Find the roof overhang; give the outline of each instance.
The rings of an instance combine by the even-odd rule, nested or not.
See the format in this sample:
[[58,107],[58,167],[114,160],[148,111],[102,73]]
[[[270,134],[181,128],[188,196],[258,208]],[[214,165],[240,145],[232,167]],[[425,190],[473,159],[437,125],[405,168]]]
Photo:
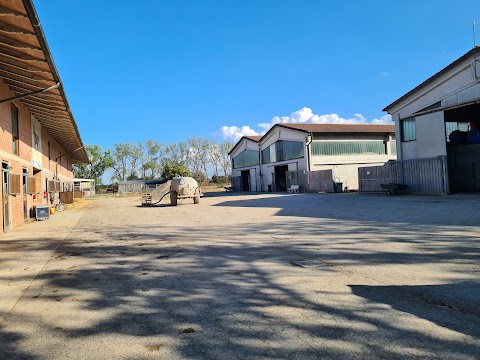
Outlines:
[[[59,75],[54,63],[35,9],[32,0],[0,0],[0,76],[11,91],[35,117],[49,134],[75,162],[85,163],[89,162],[78,128],[72,113]],[[57,88],[39,94],[39,90],[48,88],[56,84],[60,84]],[[28,95],[21,99],[21,95]]]
[[[296,124],[278,123],[273,125],[260,140],[259,143],[262,145],[274,130],[278,128],[286,129],[291,131],[295,131],[307,134],[378,134],[391,134],[396,133],[393,124],[389,130],[385,129],[386,125],[357,124],[304,124],[304,128],[298,127],[294,127],[298,125],[301,126],[302,124]],[[336,126],[334,130],[326,128],[322,129],[323,126]],[[378,130],[372,131],[373,127],[378,127]],[[355,127],[354,130],[351,125]]]
[[247,136],[242,136],[232,148],[228,153],[228,155],[231,155],[236,149],[243,141],[243,140],[247,140],[252,142],[254,143],[258,143],[259,141],[253,139]]
[[[480,53],[480,46],[475,47],[450,64],[426,80],[402,96],[387,106],[382,110],[390,114],[394,113],[396,108],[403,102],[418,95],[423,90],[427,88],[433,84],[440,79],[440,78],[459,66],[463,63],[471,60],[471,63],[475,63]],[[480,70],[480,63],[479,65],[478,65]]]

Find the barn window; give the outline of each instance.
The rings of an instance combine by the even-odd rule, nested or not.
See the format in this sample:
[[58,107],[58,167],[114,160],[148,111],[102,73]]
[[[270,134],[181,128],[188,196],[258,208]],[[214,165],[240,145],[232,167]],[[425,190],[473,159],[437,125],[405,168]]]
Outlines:
[[270,151],[270,147],[266,148],[267,149],[262,150],[262,164],[267,164],[271,162]]
[[331,141],[327,142],[313,142],[312,147],[312,155],[334,156],[337,155],[384,155],[386,154],[384,142],[382,141]]
[[404,119],[400,121],[401,129],[401,137],[403,142],[413,141],[416,140],[416,132],[415,117],[411,118]]
[[239,168],[258,165],[259,163],[259,153],[258,151],[250,150],[246,150],[233,159],[233,168]]
[[396,141],[390,141],[390,147],[391,155],[396,156],[397,154]]
[[304,156],[304,146],[303,142],[281,140],[276,142],[275,147],[276,145],[276,161],[283,161],[300,158]]
[[20,175],[16,174],[9,174],[10,179],[9,180],[9,194],[12,195],[17,195],[21,193],[21,179]]
[[262,163],[264,164],[277,162],[295,159],[300,158],[304,156],[304,143],[302,142],[293,141],[279,140],[262,151]]
[[34,177],[28,177],[27,183],[28,189],[27,193],[28,192],[30,194],[34,194],[38,192],[37,179]]

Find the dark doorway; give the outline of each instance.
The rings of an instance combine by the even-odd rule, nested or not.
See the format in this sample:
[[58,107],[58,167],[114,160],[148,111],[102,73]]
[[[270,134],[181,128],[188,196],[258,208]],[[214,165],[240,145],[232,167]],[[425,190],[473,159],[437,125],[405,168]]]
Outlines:
[[250,187],[249,180],[250,171],[248,170],[243,170],[245,171],[241,171],[241,191],[250,191]]
[[276,166],[275,169],[275,191],[285,191],[287,190],[286,183],[286,173],[288,170],[288,165],[285,165],[281,166]]
[[480,104],[473,104],[445,111],[445,122],[448,168],[448,172],[450,188],[450,193],[475,192],[480,192]]
[[10,202],[9,189],[9,173],[10,169],[7,163],[2,162],[2,198],[3,218],[2,223],[3,227],[3,231],[6,232],[10,230],[11,226]]

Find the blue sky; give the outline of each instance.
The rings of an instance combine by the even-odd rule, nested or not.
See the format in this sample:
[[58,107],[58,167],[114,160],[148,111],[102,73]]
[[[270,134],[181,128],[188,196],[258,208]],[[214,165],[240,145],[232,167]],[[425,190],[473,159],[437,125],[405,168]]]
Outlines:
[[480,1],[413,0],[399,1],[373,0],[357,1],[283,0],[238,0],[128,1],[50,0],[34,2],[85,145],[95,143],[107,149],[117,142],[137,142],[149,139],[165,142],[176,142],[192,136],[212,137],[220,140],[229,134],[231,140],[245,133],[260,133],[274,121],[360,122],[388,122],[381,109],[462,55],[473,47],[472,22],[476,18],[480,28]]

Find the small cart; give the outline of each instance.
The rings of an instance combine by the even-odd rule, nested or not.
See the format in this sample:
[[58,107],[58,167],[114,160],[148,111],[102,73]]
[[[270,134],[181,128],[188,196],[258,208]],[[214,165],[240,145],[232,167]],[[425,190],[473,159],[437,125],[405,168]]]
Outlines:
[[408,186],[403,184],[389,183],[391,184],[380,184],[380,187],[385,190],[387,195],[399,195],[401,191],[405,190]]

